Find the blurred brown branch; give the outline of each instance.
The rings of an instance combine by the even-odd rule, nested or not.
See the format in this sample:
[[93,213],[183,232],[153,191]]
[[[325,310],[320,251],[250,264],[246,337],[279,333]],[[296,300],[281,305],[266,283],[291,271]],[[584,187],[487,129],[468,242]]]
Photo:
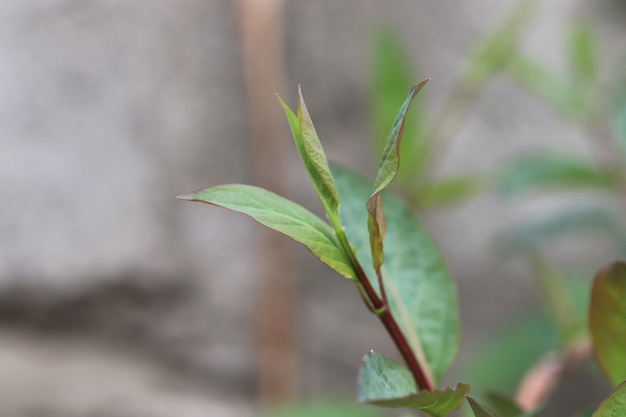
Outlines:
[[[284,148],[284,119],[274,95],[282,90],[284,75],[282,50],[283,46],[283,0],[235,0],[238,15],[244,74],[248,101],[248,114],[250,130],[251,164],[253,182],[285,196],[286,187],[286,152]],[[262,407],[290,401],[296,395],[297,379],[293,327],[294,307],[294,288],[293,284],[294,270],[287,239],[280,235],[264,229],[258,229],[257,243],[259,286],[258,312],[259,384],[259,400]]]

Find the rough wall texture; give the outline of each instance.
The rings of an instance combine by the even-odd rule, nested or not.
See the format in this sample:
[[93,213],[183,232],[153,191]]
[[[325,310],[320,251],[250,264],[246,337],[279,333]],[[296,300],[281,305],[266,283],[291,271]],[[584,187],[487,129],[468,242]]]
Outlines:
[[[251,223],[224,211],[175,201],[176,194],[212,184],[249,181],[245,103],[233,5],[223,0],[142,1],[12,0],[0,4],[0,394],[0,403],[14,415],[183,416],[252,414],[254,407],[254,297],[256,285],[252,266]],[[487,0],[465,2],[393,1],[314,1],[286,1],[288,92],[283,94],[292,104],[296,83],[302,83],[309,108],[329,155],[352,167],[371,166],[367,141],[367,57],[369,32],[381,22],[395,27],[409,45],[422,75],[434,78],[426,92],[434,110],[442,103],[472,46],[501,21],[516,2]],[[449,260],[460,288],[462,308],[466,314],[465,343],[473,347],[491,328],[507,318],[496,310],[520,311],[534,296],[519,264],[496,262],[490,247],[494,235],[513,219],[538,209],[536,205],[506,204],[488,195],[462,207],[432,215],[427,221]],[[299,339],[303,393],[313,395],[333,392],[350,393],[360,355],[371,348],[394,352],[375,320],[366,315],[351,285],[339,280],[296,245],[293,250],[301,261]],[[443,163],[442,171],[489,170],[516,152],[539,145],[585,149],[579,132],[556,117],[546,106],[505,79],[497,79],[486,91]],[[622,9],[608,0],[592,5],[572,0],[560,0],[541,3],[524,43],[526,50],[558,67],[562,63],[558,54],[568,22],[584,16],[596,24],[608,58],[623,46],[624,25],[613,16]],[[320,211],[293,152],[292,198]],[[590,254],[592,260],[603,261],[606,254]]]

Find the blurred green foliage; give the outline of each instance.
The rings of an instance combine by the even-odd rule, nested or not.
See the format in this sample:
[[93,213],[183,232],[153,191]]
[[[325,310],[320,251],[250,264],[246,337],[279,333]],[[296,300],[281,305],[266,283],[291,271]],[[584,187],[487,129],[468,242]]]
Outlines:
[[271,411],[265,412],[261,417],[355,417],[380,417],[385,415],[373,407],[355,404],[353,400],[337,400],[329,400],[319,399],[313,402],[304,403],[287,406]]
[[[527,199],[558,194],[561,198],[582,193],[590,196],[584,204],[574,201],[539,217],[525,219],[513,225],[501,239],[499,248],[525,259],[544,302],[544,306],[518,321],[510,323],[484,346],[461,373],[466,381],[471,381],[473,395],[494,387],[512,392],[530,366],[549,354],[565,355],[587,337],[587,312],[591,273],[598,267],[582,264],[576,260],[552,259],[547,249],[564,238],[585,240],[592,233],[613,243],[616,255],[626,255],[626,216],[623,209],[623,191],[626,185],[626,77],[601,78],[609,72],[603,65],[598,41],[591,27],[580,23],[572,25],[562,54],[567,64],[565,74],[557,71],[524,52],[519,45],[533,10],[532,2],[520,2],[520,6],[478,45],[470,56],[451,95],[438,114],[426,114],[425,96],[420,96],[402,145],[408,163],[401,167],[398,186],[416,210],[423,211],[460,203],[481,193],[493,192],[505,198]],[[497,76],[508,77],[578,128],[587,138],[589,154],[539,149],[535,153],[518,155],[491,174],[469,172],[453,177],[438,178],[434,173],[437,164],[487,85]],[[416,76],[406,49],[390,31],[378,31],[372,40],[371,114],[374,149],[381,149],[381,127],[391,124],[388,103],[400,101],[404,90]]]

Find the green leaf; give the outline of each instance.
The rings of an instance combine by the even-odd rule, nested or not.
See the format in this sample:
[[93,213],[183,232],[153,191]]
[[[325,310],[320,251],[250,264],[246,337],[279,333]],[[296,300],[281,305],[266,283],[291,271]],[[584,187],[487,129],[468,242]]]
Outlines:
[[612,384],[616,385],[626,379],[626,262],[617,262],[597,272],[594,280],[592,290],[589,323],[593,347],[596,359]]
[[530,1],[518,2],[518,4],[503,23],[496,30],[492,31],[478,45],[468,61],[467,82],[475,86],[483,85],[495,73],[508,64],[517,49],[517,44],[523,30],[527,24],[534,8],[534,3]]
[[561,187],[578,188],[582,187],[614,190],[619,184],[619,179],[612,172],[572,155],[543,153],[545,154],[528,155],[515,161],[498,174],[497,183],[498,189],[507,194],[512,194],[540,189]]
[[379,193],[390,184],[397,175],[400,163],[400,144],[403,134],[405,121],[407,113],[412,102],[419,92],[430,79],[426,79],[411,88],[407,97],[397,113],[387,138],[387,141],[382,156],[377,177],[375,181],[373,195]]
[[601,403],[599,407],[591,417],[623,417],[626,412],[626,380],[617,386],[605,400]]
[[488,400],[494,410],[498,412],[501,417],[519,417],[524,414],[523,410],[519,408],[516,402],[511,398],[503,394],[496,392],[489,392],[487,395]]
[[[406,96],[406,88],[413,83],[413,72],[409,65],[410,57],[401,41],[389,30],[382,29],[374,32],[372,43],[372,75],[370,101],[372,128],[375,149],[379,155],[385,147],[389,126],[393,123],[397,109],[397,103],[401,102]],[[423,102],[417,96],[412,105],[414,115],[405,122],[404,135],[401,146],[401,154],[410,160],[411,164],[401,164],[398,175],[402,179],[409,179],[421,170],[428,155],[428,145],[425,141],[425,118]]]
[[569,58],[571,71],[575,82],[579,88],[587,89],[597,80],[598,60],[598,49],[597,42],[589,27],[578,25],[573,28],[571,32],[568,46],[569,52]]
[[587,235],[594,232],[610,235],[619,240],[623,234],[623,227],[620,217],[612,210],[598,206],[588,206],[586,207],[575,207],[559,210],[546,216],[538,221],[526,223],[513,229],[507,236],[508,243],[519,249],[532,249],[543,243],[548,242],[577,233],[583,233]]
[[472,175],[463,175],[465,176],[452,177],[432,182],[424,186],[417,191],[416,202],[419,207],[428,209],[437,208],[459,202],[468,198],[474,195],[484,187],[484,181],[479,177]]
[[476,417],[499,417],[490,410],[485,406],[479,403],[479,402],[468,396],[467,400],[475,416]]
[[501,417],[536,417],[543,411],[542,406],[533,410],[525,412],[518,406],[515,400],[503,394],[494,392],[489,392],[487,395],[489,402],[495,412]]
[[191,194],[177,197],[186,200],[195,201],[223,207],[249,216],[258,222],[289,237],[305,246],[324,263],[346,278],[355,278],[354,270],[341,247],[331,227],[317,216],[301,206],[278,195],[261,188],[247,185],[233,184],[208,188]]
[[469,393],[469,385],[459,383],[454,390],[448,388],[444,390],[417,392],[417,388],[412,375],[404,366],[375,352],[371,352],[364,357],[362,366],[359,375],[359,401],[386,407],[403,407],[416,409],[424,411],[434,417],[443,417],[462,405],[465,395]]
[[279,96],[279,100],[284,110],[288,120],[296,146],[303,163],[311,179],[328,217],[335,231],[339,236],[342,232],[338,212],[340,203],[326,156],[314,127],[303,98],[301,89],[299,87],[299,95],[298,114],[296,115],[292,112]]
[[[459,323],[455,289],[440,252],[431,238],[414,216],[411,210],[405,203],[391,195],[382,193],[387,221],[387,232],[385,238],[385,262],[382,269],[389,298],[390,310],[423,368],[428,368],[436,385],[455,357],[459,342]],[[372,267],[372,263],[367,226],[368,213],[362,203],[368,198],[371,188],[371,182],[361,176],[343,168],[332,165],[332,170],[342,203],[341,216],[349,242],[353,245],[357,257],[373,287],[380,293],[375,272]]]
[[510,62],[509,66],[507,67],[509,75],[520,84],[536,94],[568,117],[578,120],[586,116],[589,102],[584,91],[561,75],[556,73],[527,57],[517,54]]
[[417,85],[412,87],[408,95],[397,114],[387,139],[387,142],[383,153],[373,191],[366,204],[369,213],[368,222],[368,228],[370,235],[370,244],[374,268],[378,272],[383,262],[383,240],[386,232],[385,219],[380,192],[388,186],[397,175],[400,164],[400,144],[403,134],[405,119],[411,103],[417,94],[430,79],[425,79]]

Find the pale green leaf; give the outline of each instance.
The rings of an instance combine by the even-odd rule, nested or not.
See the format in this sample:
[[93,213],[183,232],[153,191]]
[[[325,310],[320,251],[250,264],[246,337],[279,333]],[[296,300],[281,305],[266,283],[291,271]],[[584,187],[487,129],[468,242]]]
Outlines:
[[[383,192],[382,198],[387,219],[387,232],[385,238],[385,262],[382,269],[391,312],[421,364],[431,374],[435,386],[456,356],[459,340],[459,324],[455,289],[442,257],[436,245],[405,203]],[[349,241],[354,247],[358,261],[362,266],[369,280],[380,296],[380,291],[372,264],[367,224],[368,214],[363,204],[369,195],[372,183],[363,177],[343,168],[331,166],[342,203],[341,216]]]
[[589,325],[593,347],[596,359],[612,384],[617,385],[626,379],[626,262],[617,262],[597,272],[595,276],[592,291],[589,319]]
[[362,366],[359,374],[358,401],[386,407],[392,407],[397,408],[401,407],[417,409],[425,412],[434,417],[443,417],[461,406],[465,396],[469,391],[469,385],[459,383],[454,390],[449,388],[442,390],[418,392],[415,382],[410,372],[402,365],[375,352],[371,352],[364,357]]
[[349,261],[341,247],[331,227],[317,216],[301,206],[278,195],[261,188],[247,185],[233,184],[212,187],[187,195],[178,197],[181,199],[201,202],[222,207],[245,214],[262,224],[270,228],[286,235],[305,246],[324,263],[346,278],[355,278],[355,273]]
[[626,381],[623,381],[612,391],[608,398],[607,398],[602,402],[597,410],[593,413],[592,417],[623,417],[626,413]]
[[341,227],[339,221],[338,211],[340,203],[331,173],[329,168],[327,159],[307,109],[303,98],[301,89],[299,87],[299,95],[298,114],[296,115],[290,110],[283,100],[279,98],[281,104],[287,117],[298,152],[315,188],[330,221],[337,233],[341,233]]

